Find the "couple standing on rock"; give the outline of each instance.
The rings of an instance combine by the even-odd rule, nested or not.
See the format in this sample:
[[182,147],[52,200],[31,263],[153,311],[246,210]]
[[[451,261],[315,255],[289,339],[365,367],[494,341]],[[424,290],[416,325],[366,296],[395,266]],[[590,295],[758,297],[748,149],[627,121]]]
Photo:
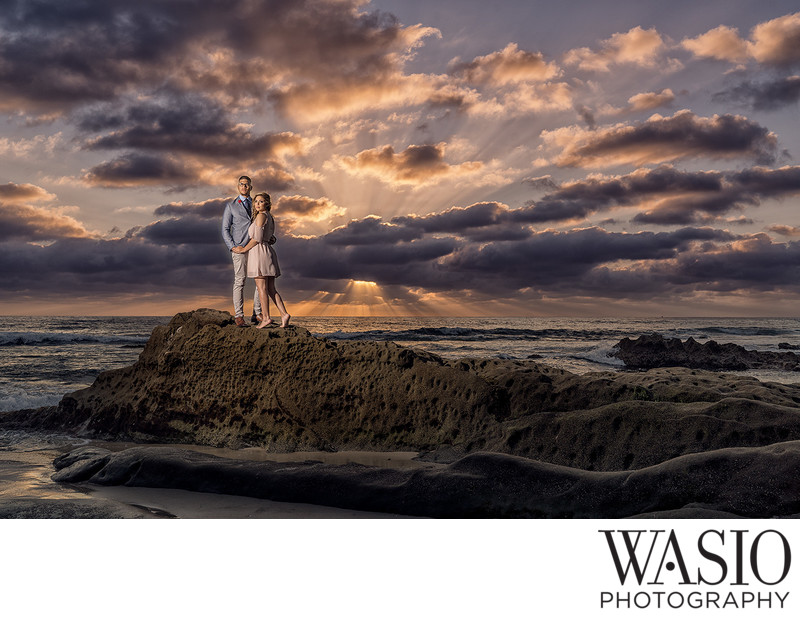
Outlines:
[[268,193],[259,193],[251,200],[252,180],[243,174],[238,181],[238,196],[226,204],[222,220],[222,237],[231,252],[234,270],[233,297],[236,326],[245,327],[244,312],[244,286],[247,277],[254,278],[256,285],[252,321],[262,328],[272,324],[269,308],[270,299],[274,302],[281,315],[281,327],[286,327],[291,317],[275,287],[275,278],[281,274],[275,250],[271,246],[276,240],[274,235],[275,225],[271,212],[271,201]]

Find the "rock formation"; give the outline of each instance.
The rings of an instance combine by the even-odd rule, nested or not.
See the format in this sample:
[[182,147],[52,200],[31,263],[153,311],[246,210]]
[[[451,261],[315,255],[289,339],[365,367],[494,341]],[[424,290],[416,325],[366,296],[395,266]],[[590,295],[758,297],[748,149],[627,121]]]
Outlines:
[[501,454],[481,453],[469,455],[454,463],[428,469],[404,470],[373,468],[355,464],[331,465],[310,460],[303,463],[238,461],[167,447],[138,447],[115,453],[97,448],[81,448],[56,459],[56,479],[63,482],[88,482],[102,485],[171,488],[218,493],[230,493],[278,501],[301,502],[351,509],[430,517],[501,517],[596,518],[653,515],[687,518],[712,516],[791,516],[797,513],[797,478],[800,473],[800,441],[758,448],[740,448],[688,455],[637,471],[589,472]]
[[768,352],[749,350],[733,343],[721,344],[712,340],[702,344],[690,337],[685,342],[675,338],[668,339],[658,334],[642,335],[634,340],[623,338],[616,346],[615,356],[623,361],[628,369],[646,369],[677,366],[708,370],[717,370],[738,371],[754,369],[774,369],[788,371],[800,371],[800,356],[791,352]]
[[579,376],[529,360],[445,360],[435,355],[381,342],[335,342],[313,336],[303,328],[277,329],[236,328],[229,314],[206,309],[176,315],[168,325],[155,328],[136,365],[102,373],[91,387],[65,396],[57,407],[1,414],[0,425],[25,429],[54,430],[103,439],[163,443],[176,442],[236,447],[253,444],[271,451],[320,450],[424,451],[426,460],[451,462],[468,453],[491,451],[589,471],[619,471],[646,468],[683,455],[734,447],[757,447],[800,439],[800,385],[769,384],[753,379],[683,368],[662,368],[638,373],[595,373]]

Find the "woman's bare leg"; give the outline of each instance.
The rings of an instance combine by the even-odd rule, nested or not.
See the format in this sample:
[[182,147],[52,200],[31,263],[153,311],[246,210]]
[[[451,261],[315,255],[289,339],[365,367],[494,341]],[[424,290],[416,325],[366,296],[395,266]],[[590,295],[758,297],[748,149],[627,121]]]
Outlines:
[[270,298],[275,304],[281,315],[281,327],[286,327],[288,324],[291,316],[286,309],[281,296],[277,291],[275,287],[275,277],[267,277],[267,292]]
[[256,285],[261,303],[263,319],[260,324],[258,324],[257,328],[263,328],[273,323],[270,317],[270,309],[269,300],[265,278],[263,277],[256,277],[255,280]]

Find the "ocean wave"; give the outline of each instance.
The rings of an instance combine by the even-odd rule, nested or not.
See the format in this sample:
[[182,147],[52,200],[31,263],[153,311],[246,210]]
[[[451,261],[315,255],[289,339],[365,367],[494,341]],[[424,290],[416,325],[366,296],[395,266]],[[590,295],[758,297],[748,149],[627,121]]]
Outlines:
[[758,326],[744,327],[737,327],[712,326],[697,329],[697,332],[701,332],[711,337],[718,335],[741,337],[741,336],[754,337],[785,336],[797,336],[798,330],[793,328],[757,327]]
[[612,351],[610,348],[598,348],[593,350],[581,353],[576,353],[569,356],[573,359],[587,362],[601,366],[615,368],[615,369],[624,367],[625,365],[623,361],[616,357],[611,355]]
[[85,344],[116,345],[142,347],[147,341],[149,336],[111,335],[94,335],[82,333],[23,332],[1,332],[0,337],[0,347],[29,346],[55,346]]
[[606,330],[541,329],[495,328],[442,327],[423,327],[405,330],[394,330],[338,331],[317,335],[327,339],[347,341],[432,341],[443,340],[466,341],[519,340],[537,341],[547,339],[565,339],[594,340],[627,335],[625,333]]
[[15,391],[0,393],[0,413],[24,409],[31,409],[48,406],[52,406],[58,404],[66,392],[39,392],[33,393],[20,390]]

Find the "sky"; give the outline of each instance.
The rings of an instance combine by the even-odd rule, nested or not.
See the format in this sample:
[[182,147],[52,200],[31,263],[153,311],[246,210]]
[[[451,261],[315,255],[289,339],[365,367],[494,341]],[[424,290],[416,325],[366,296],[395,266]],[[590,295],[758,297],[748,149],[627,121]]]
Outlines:
[[272,197],[282,275],[276,285],[294,315],[565,316],[797,316],[800,293],[800,14],[795,1],[613,1],[336,0],[0,0],[0,313],[26,315],[168,315],[205,306],[231,311],[232,265],[220,232],[222,211],[244,173]]

